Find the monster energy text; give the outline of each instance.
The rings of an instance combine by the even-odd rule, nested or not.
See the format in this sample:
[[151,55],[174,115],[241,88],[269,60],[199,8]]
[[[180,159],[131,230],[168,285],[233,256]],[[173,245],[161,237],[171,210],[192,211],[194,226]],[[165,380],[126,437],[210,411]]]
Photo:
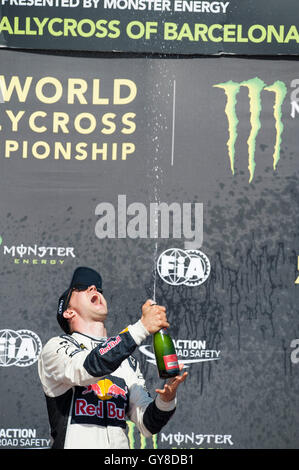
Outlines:
[[69,257],[74,258],[76,257],[74,250],[74,247],[66,247],[44,246],[39,246],[35,244],[31,246],[26,246],[23,243],[17,246],[14,245],[12,246],[3,245],[3,255],[7,256],[8,255],[12,257],[15,264],[34,265],[40,264],[43,265],[47,264],[54,265],[60,265],[64,264],[65,259]]

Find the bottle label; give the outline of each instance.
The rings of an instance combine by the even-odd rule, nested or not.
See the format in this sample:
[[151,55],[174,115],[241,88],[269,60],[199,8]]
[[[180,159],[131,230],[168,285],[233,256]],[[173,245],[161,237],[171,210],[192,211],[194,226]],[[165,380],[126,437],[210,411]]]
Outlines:
[[176,353],[171,355],[163,356],[165,367],[166,370],[171,370],[177,368],[178,368],[178,361]]

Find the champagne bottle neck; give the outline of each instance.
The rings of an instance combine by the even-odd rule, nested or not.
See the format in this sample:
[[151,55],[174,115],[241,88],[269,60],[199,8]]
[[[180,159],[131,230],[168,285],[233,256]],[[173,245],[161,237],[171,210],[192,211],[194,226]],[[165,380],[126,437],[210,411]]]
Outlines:
[[161,328],[163,329],[159,330],[159,333],[163,335],[168,335],[168,331],[167,328]]

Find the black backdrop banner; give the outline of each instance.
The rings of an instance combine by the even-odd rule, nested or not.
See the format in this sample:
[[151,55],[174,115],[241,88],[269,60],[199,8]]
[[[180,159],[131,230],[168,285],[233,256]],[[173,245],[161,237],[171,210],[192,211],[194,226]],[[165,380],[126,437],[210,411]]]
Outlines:
[[189,0],[0,0],[0,46],[5,47],[33,49],[134,52],[139,53],[183,54],[223,54],[270,55],[282,54],[287,55],[297,54],[299,38],[298,5],[296,0],[245,0],[211,1]]
[[[0,204],[1,218],[0,247],[1,269],[0,387],[1,401],[0,447],[8,449],[49,448],[50,440],[46,407],[37,372],[37,358],[41,348],[50,337],[61,333],[55,318],[58,298],[69,284],[73,269],[82,264],[101,271],[105,296],[109,305],[108,332],[111,336],[139,318],[142,302],[154,296],[159,303],[166,306],[178,357],[190,375],[179,391],[177,412],[165,428],[151,439],[141,436],[132,422],[127,423],[130,449],[275,449],[296,448],[299,437],[299,421],[298,222],[298,88],[299,66],[296,60],[266,60],[219,57],[190,59],[99,58],[1,50],[0,93]],[[156,369],[151,342],[149,338],[136,352],[150,392],[161,385]]]

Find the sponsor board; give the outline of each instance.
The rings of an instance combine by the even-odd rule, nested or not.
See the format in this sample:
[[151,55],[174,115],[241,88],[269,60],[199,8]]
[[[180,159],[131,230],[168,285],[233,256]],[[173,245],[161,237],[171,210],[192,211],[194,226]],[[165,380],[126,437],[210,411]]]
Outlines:
[[[296,11],[296,0],[286,0],[282,2],[270,0],[266,3],[251,0],[250,4],[236,0],[222,1],[178,0],[22,0],[2,0],[5,15],[0,20],[0,45],[7,47],[18,47],[34,49],[37,36],[41,49],[86,50],[129,52],[204,54],[238,53],[243,54],[295,54],[299,33],[294,16],[286,13]],[[43,18],[39,17],[42,8]]]

